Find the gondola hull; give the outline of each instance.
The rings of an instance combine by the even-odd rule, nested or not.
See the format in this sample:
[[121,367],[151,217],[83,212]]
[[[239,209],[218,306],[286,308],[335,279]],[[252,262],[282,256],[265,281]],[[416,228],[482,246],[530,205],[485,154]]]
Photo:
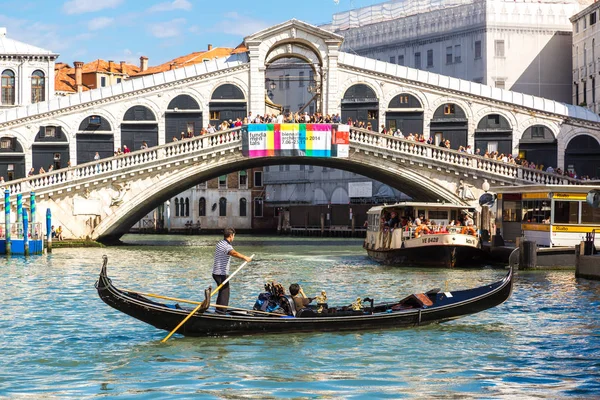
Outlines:
[[[483,311],[501,304],[509,298],[512,290],[513,274],[512,269],[503,280],[482,287],[460,291],[429,294],[433,305],[392,310],[392,305],[401,303],[394,302],[375,304],[373,308],[362,311],[340,313],[340,315],[309,313],[313,316],[303,317],[272,315],[257,315],[251,312],[232,312],[225,315],[218,314],[209,309],[195,314],[176,332],[182,335],[189,336],[237,335],[263,333],[314,332],[378,329],[416,326],[447,321]],[[101,299],[110,306],[139,320],[166,331],[171,331],[191,312],[193,308],[184,309],[167,304],[155,302],[141,295],[117,289],[106,274],[106,259],[96,286]]]

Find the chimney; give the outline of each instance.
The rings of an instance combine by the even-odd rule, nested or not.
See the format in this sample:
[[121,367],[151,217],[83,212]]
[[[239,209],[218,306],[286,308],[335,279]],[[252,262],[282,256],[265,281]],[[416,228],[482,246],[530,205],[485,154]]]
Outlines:
[[212,44],[208,44],[208,51],[211,51],[213,47]]
[[114,62],[113,60],[109,60],[108,63],[108,73],[113,72]]
[[0,37],[6,37],[7,31],[6,27],[0,27]]
[[171,70],[175,69],[175,65],[177,64],[174,63],[170,63],[169,68]]
[[141,56],[140,59],[140,69],[142,73],[148,69],[148,57],[144,56]]
[[75,85],[78,93],[82,92],[83,87],[82,80],[82,72],[83,62],[77,61],[74,62],[75,70]]
[[120,69],[121,73],[125,74],[126,73],[125,69],[127,68],[125,66],[126,62],[124,61],[120,61]]

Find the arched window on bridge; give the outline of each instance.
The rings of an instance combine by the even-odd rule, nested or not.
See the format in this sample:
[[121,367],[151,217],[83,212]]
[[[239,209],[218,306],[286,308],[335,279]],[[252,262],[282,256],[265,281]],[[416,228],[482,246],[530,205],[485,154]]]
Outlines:
[[227,200],[225,197],[221,197],[219,200],[219,216],[221,216],[223,217],[227,215]]
[[180,203],[179,198],[175,198],[175,216],[178,217],[180,216],[180,207],[179,209]]
[[239,216],[242,217],[246,217],[247,215],[247,201],[245,198],[241,198],[239,202]]
[[206,199],[203,197],[202,196],[199,200],[198,216],[206,216]]
[[548,127],[541,125],[535,125],[526,129],[519,141],[519,158],[526,160],[530,163],[533,162],[537,166],[543,165],[545,169],[549,166],[557,168],[557,156],[558,152],[557,141],[553,133]]
[[572,139],[568,144],[565,153],[565,162],[564,169],[567,171],[572,171],[576,172],[578,176],[583,176],[587,175],[591,178],[596,178],[600,177],[600,144],[596,138],[590,135],[584,134],[580,134]]
[[186,197],[185,200],[185,214],[183,214],[187,217],[189,217],[190,214],[189,209],[189,198]]

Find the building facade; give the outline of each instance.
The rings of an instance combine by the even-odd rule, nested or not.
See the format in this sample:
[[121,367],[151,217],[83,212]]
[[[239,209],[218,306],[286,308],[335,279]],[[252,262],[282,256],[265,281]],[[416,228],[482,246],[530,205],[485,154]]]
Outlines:
[[582,7],[577,0],[556,1],[468,0],[445,0],[440,2],[393,1],[333,15],[332,23],[322,27],[344,36],[343,51],[368,57],[387,62],[472,81],[499,88],[538,96],[564,102],[571,102],[571,78],[568,72],[571,49],[571,35],[572,27],[568,17],[579,12]]
[[0,110],[42,102],[50,100],[54,95],[54,71],[55,61],[58,55],[50,51],[17,41],[8,37],[6,28],[2,27],[0,31],[0,63],[1,79]]

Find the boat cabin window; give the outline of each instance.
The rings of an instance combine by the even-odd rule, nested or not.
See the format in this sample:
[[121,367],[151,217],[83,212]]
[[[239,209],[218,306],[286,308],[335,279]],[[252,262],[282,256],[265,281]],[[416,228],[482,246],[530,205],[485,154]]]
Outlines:
[[600,224],[600,208],[594,208],[586,202],[582,202],[582,206],[581,223],[584,224],[596,224],[594,225]]
[[553,220],[555,224],[560,223],[575,224],[579,223],[578,219],[579,211],[579,201],[555,201],[554,206],[554,216]]
[[543,199],[545,200],[526,200],[522,201],[522,222],[535,223],[549,223],[550,216],[551,212],[550,200]]
[[435,220],[449,220],[448,214],[448,210],[444,210],[438,211],[431,210],[429,211],[428,212],[428,219]]
[[521,200],[515,201],[510,201],[504,200],[502,210],[502,222],[521,222],[522,210]]
[[370,231],[379,231],[380,227],[380,219],[378,215],[376,214],[368,214],[368,225],[367,229]]

